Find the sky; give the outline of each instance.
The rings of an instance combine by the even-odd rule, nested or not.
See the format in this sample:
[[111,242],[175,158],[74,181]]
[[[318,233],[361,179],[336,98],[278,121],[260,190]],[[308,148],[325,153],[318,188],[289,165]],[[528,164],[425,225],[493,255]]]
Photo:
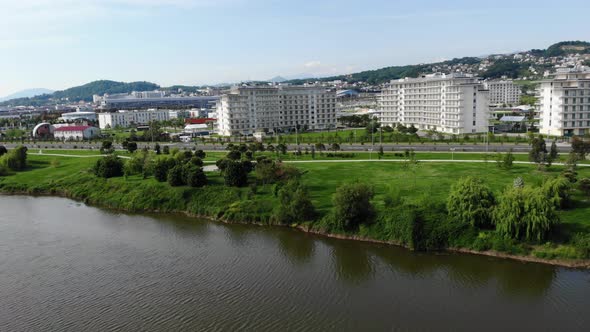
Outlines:
[[0,96],[30,88],[45,88],[58,90],[100,79],[123,81],[149,81],[165,86],[177,84],[196,85],[269,79],[276,76],[291,77],[302,75],[325,76],[349,73],[388,66],[437,61],[465,56],[477,56],[547,47],[553,43],[565,40],[590,40],[589,1],[499,0],[492,1],[414,0],[84,0],[0,0]]

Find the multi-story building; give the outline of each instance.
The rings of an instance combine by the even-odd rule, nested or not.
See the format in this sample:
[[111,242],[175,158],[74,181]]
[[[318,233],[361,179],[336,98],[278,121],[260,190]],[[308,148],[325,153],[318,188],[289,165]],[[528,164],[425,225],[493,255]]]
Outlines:
[[217,106],[218,128],[220,135],[249,135],[259,131],[268,132],[278,130],[290,130],[294,128],[321,129],[333,128],[336,124],[336,94],[321,87],[283,86],[278,87],[270,86],[242,86],[233,88],[226,94],[222,95]]
[[494,80],[485,82],[485,86],[489,91],[489,99],[490,105],[517,105],[520,101],[521,92],[521,88],[511,80]]
[[180,107],[189,107],[201,109],[212,109],[220,98],[217,96],[165,96],[163,91],[154,91],[152,92],[135,92],[128,94],[117,94],[100,96],[94,95],[92,101],[102,109],[131,109],[165,107],[171,108]]
[[153,121],[162,121],[169,120],[170,116],[170,110],[120,110],[122,111],[112,112],[98,113],[98,120],[100,129],[120,127],[128,127],[134,125],[146,125]]
[[537,90],[540,121],[540,133],[547,135],[562,136],[583,135],[590,132],[590,69],[586,67],[579,67],[571,69],[558,69],[549,79],[541,81]]
[[379,99],[380,122],[384,125],[392,126],[399,123],[408,126],[412,125],[421,130],[433,130],[445,133],[454,134],[488,132],[489,110],[489,96],[481,81],[471,75],[457,74],[441,74],[437,73],[423,76],[419,78],[406,78],[398,80],[393,80],[383,89]]

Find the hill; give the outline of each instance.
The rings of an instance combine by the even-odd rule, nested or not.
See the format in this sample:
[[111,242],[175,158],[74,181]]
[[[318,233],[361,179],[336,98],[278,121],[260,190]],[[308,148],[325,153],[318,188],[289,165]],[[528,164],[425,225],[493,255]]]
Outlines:
[[[590,55],[590,43],[583,41],[564,41],[551,45],[546,50],[538,49],[512,54],[499,54],[482,57],[464,57],[436,63],[398,66],[393,66],[346,75],[342,75],[320,78],[295,79],[287,82],[294,84],[300,84],[308,82],[342,80],[352,83],[365,82],[371,85],[379,84],[405,77],[417,77],[423,74],[439,71],[448,73],[458,71],[475,74],[487,78],[498,78],[504,76],[511,78],[538,78],[544,71],[553,67],[552,61],[545,61],[551,59],[561,59],[566,56],[576,54]],[[590,64],[587,59],[584,64]]]
[[55,91],[47,89],[41,88],[35,88],[33,89],[28,89],[20,91],[4,97],[0,97],[0,102],[3,101],[12,99],[32,97],[45,94],[50,94],[54,92]]
[[0,103],[0,105],[26,105],[37,106],[46,104],[52,102],[56,102],[64,100],[73,102],[82,101],[91,101],[94,94],[102,95],[106,93],[110,94],[121,93],[127,93],[135,91],[151,91],[161,88],[156,84],[148,82],[132,82],[128,83],[105,80],[99,80],[79,86],[56,92],[33,97],[12,99]]

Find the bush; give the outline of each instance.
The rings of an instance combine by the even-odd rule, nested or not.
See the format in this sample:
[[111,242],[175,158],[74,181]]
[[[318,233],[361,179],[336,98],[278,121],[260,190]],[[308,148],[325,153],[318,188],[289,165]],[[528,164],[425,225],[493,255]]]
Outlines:
[[169,146],[165,145],[162,150],[162,153],[167,155],[170,154],[170,150]]
[[247,185],[248,181],[248,173],[252,171],[252,166],[251,162],[247,161],[240,161],[228,160],[221,163],[217,167],[221,166],[220,168],[224,177],[225,183],[227,186],[238,187],[242,187]]
[[105,178],[118,177],[123,175],[123,169],[124,165],[122,160],[116,156],[110,155],[105,157],[98,160],[95,165],[93,170],[95,175],[99,177]]
[[195,157],[202,159],[204,159],[206,157],[206,153],[202,150],[200,149],[195,151]]
[[570,197],[569,193],[571,186],[570,181],[564,177],[558,177],[546,180],[542,186],[542,190],[547,198],[552,202],[557,209],[566,207],[570,205]]
[[170,169],[176,165],[176,161],[174,159],[170,158],[162,158],[155,161],[153,168],[154,176],[158,182],[163,182],[167,181],[168,173],[169,169]]
[[0,160],[0,165],[7,169],[14,171],[20,171],[24,170],[27,166],[27,148],[23,146],[19,146],[14,149],[3,155]]
[[494,220],[498,232],[504,237],[519,240],[535,241],[540,242],[546,239],[550,232],[559,220],[555,210],[555,206],[553,202],[547,198],[546,194],[542,188],[533,188],[529,187],[519,188],[510,187],[505,191],[501,197],[498,205],[494,212]]
[[590,196],[590,178],[584,178],[578,181],[578,187],[585,195]]
[[172,186],[181,186],[185,184],[185,183],[183,175],[183,167],[180,165],[176,165],[169,170],[167,176],[167,182]]
[[468,177],[461,180],[452,186],[450,194],[447,200],[447,207],[448,213],[451,219],[462,224],[478,227],[490,227],[492,224],[492,209],[495,203],[495,199],[491,190],[479,179],[472,177]]
[[573,245],[583,258],[590,258],[590,234],[586,234],[578,233],[572,238],[572,243]]
[[333,197],[333,221],[338,229],[348,231],[357,230],[360,224],[370,224],[373,220],[375,216],[375,210],[371,201],[374,196],[374,189],[363,183],[357,182],[342,185],[338,187]]
[[273,220],[278,223],[283,224],[290,224],[313,220],[316,215],[315,209],[310,199],[306,188],[300,184],[298,180],[291,180],[278,191],[277,195],[279,200],[279,204],[273,214]]
[[5,146],[1,145],[0,146],[0,157],[7,153],[8,151]]
[[184,182],[188,185],[192,187],[204,187],[207,183],[207,178],[202,168],[191,163],[187,163],[184,167],[183,170]]

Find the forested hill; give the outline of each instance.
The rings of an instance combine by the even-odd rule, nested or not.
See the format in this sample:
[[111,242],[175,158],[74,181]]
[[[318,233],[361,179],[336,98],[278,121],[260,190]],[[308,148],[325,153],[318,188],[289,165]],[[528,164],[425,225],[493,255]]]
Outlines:
[[[343,80],[351,83],[360,82],[366,82],[372,85],[384,83],[394,79],[406,77],[417,77],[422,74],[439,71],[448,73],[458,71],[476,74],[485,78],[498,78],[504,76],[511,78],[520,78],[524,77],[531,78],[539,77],[544,71],[553,68],[552,61],[546,61],[556,59],[559,64],[569,55],[577,54],[584,55],[590,55],[590,43],[583,41],[564,41],[552,45],[545,49],[535,49],[528,51],[509,54],[499,54],[482,57],[466,57],[435,63],[399,66],[394,66],[345,75],[341,75],[329,77],[292,80],[288,83],[297,84],[314,81],[324,81]],[[590,65],[590,61],[586,60],[581,64]]]
[[102,95],[106,93],[110,94],[119,93],[127,93],[135,91],[152,91],[160,88],[160,86],[156,84],[148,82],[132,82],[128,83],[105,80],[99,80],[79,86],[56,92],[35,97],[14,99],[0,103],[0,105],[29,105],[36,106],[46,104],[52,100],[59,101],[59,100],[80,101],[92,101],[93,94]]

